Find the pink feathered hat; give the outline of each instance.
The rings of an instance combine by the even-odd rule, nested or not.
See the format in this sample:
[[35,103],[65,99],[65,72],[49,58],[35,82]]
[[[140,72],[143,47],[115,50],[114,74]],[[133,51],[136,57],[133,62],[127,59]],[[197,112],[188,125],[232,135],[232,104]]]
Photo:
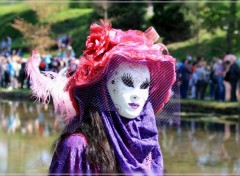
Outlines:
[[101,21],[101,25],[94,23],[90,26],[90,34],[87,38],[86,43],[86,49],[83,53],[77,70],[70,78],[65,89],[70,93],[70,98],[76,111],[79,113],[79,108],[74,100],[73,93],[73,88],[76,86],[88,86],[100,80],[107,71],[107,68],[112,58],[117,55],[129,60],[139,61],[148,63],[151,77],[151,83],[150,92],[151,100],[155,113],[162,109],[164,105],[169,99],[171,95],[171,89],[176,79],[175,66],[175,60],[169,53],[165,45],[161,43],[153,44],[158,40],[159,36],[153,27],[148,28],[145,32],[137,30],[130,30],[124,31],[112,28],[110,23]]

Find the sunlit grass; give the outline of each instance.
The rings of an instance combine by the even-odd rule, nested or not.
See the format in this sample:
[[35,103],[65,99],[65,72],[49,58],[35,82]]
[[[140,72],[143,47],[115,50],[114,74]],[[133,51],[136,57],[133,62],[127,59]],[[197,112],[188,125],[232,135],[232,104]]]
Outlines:
[[94,10],[90,9],[64,9],[58,12],[53,13],[42,22],[53,22],[51,23],[59,22],[70,19],[82,16],[83,15],[91,13]]
[[198,105],[201,106],[217,108],[227,108],[238,107],[240,106],[240,102],[227,102],[229,101],[220,102],[212,100],[199,100],[187,99],[185,100],[181,100],[181,104],[194,104],[198,106]]
[[[90,23],[94,20],[90,15],[94,12],[93,9],[88,8],[82,9],[78,8],[74,9],[69,8],[69,4],[67,1],[64,3],[55,3],[54,2],[46,4],[40,3],[23,3],[1,4],[0,9],[0,18],[1,16],[0,25],[2,27],[0,30],[0,37],[8,34],[8,31],[11,30],[11,35],[14,36],[13,43],[13,48],[22,48],[22,47],[26,50],[27,46],[24,46],[23,42],[24,38],[18,34],[18,32],[12,29],[9,25],[17,17],[24,17],[26,21],[34,21],[36,15],[31,9],[35,6],[47,6],[46,16],[42,19],[37,19],[36,23],[51,23],[53,27],[52,32],[53,38],[59,35],[64,34],[68,34],[72,35],[73,39],[72,43],[73,47],[76,51],[77,55],[81,54],[82,46],[82,42],[84,45],[85,35],[88,31]],[[188,40],[181,42],[172,43],[167,46],[170,52],[174,57],[182,60],[185,59],[188,53],[194,57],[199,56],[203,56],[209,61],[215,56],[221,56],[225,54],[226,42],[226,31],[219,29],[216,30],[214,34],[212,34],[207,31],[200,28],[199,35],[192,38]],[[232,53],[240,57],[240,50],[236,47],[240,45],[239,34],[234,34],[233,41],[234,49],[233,47]],[[87,28],[82,28],[82,26],[87,26]]]
[[[183,42],[172,43],[172,44],[167,45],[168,48],[170,52],[173,56],[182,60],[185,59],[188,54],[189,54],[194,57],[201,56],[205,57],[206,60],[210,61],[214,56],[221,57],[227,52],[225,51],[226,45],[226,31],[219,29],[217,29],[214,34],[212,34],[205,30],[200,30],[198,37],[196,36],[190,39]],[[233,40],[234,44],[234,46],[236,46],[240,45],[240,40],[236,39],[239,38],[237,34],[234,34]],[[236,48],[232,48],[232,53],[240,57],[240,51],[239,49],[235,47]]]
[[20,13],[28,9],[29,9],[29,5],[27,4],[19,4],[15,3],[17,4],[11,4],[5,5],[1,4],[0,7],[0,16],[5,15],[11,13]]
[[10,90],[6,88],[0,88],[0,92],[6,92],[19,93],[30,94],[31,92],[31,90],[27,89],[14,89]]

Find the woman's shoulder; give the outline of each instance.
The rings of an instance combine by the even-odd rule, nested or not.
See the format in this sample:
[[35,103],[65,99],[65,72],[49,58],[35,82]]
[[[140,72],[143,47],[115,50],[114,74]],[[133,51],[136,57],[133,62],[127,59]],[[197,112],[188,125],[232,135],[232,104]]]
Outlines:
[[53,157],[49,170],[50,173],[65,173],[74,172],[72,173],[78,172],[84,168],[81,167],[85,167],[81,164],[85,162],[86,162],[86,147],[87,143],[86,139],[84,135],[80,133],[76,133],[65,136],[62,140],[61,138],[61,140],[57,146],[57,148],[55,149]]
[[87,144],[87,141],[85,136],[81,133],[75,133],[71,134],[67,136],[62,140],[61,145],[62,147],[67,148],[78,148],[80,147],[83,148],[81,147],[85,148]]

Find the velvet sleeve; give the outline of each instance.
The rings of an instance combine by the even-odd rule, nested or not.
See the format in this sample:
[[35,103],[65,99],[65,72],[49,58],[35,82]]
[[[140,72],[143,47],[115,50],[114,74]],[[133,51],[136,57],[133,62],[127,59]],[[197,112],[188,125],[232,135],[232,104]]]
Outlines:
[[78,133],[77,134],[73,134],[67,137],[59,143],[53,155],[52,161],[49,170],[49,175],[59,175],[68,173],[69,175],[73,175],[77,173],[80,174],[86,174],[91,172],[90,167],[87,161],[86,156],[86,150],[87,142],[85,138],[82,134]]

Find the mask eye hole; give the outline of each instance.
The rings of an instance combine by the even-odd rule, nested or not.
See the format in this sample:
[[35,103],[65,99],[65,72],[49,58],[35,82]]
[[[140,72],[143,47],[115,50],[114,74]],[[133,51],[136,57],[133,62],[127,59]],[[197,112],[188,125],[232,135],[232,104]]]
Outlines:
[[141,84],[140,89],[145,89],[149,88],[150,84],[149,80],[147,80]]
[[124,73],[122,77],[122,81],[124,84],[125,85],[128,87],[130,87],[134,88],[133,80],[131,75],[129,74]]

